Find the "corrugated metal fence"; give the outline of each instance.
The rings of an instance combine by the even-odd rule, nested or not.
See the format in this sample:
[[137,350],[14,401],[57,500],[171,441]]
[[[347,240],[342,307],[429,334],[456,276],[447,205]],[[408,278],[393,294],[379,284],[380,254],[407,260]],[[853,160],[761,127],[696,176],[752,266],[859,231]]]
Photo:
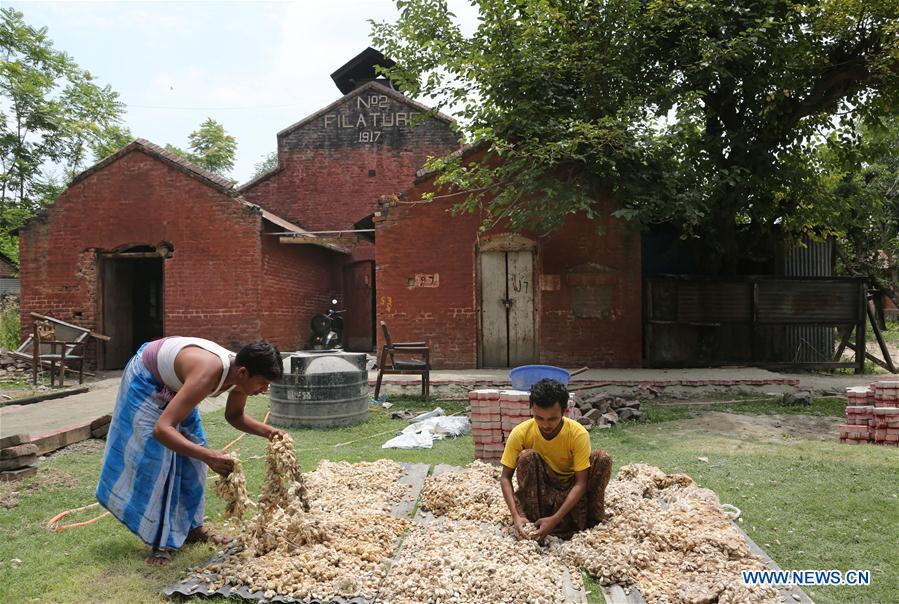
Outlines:
[[[831,239],[824,241],[814,241],[806,237],[801,246],[792,246],[780,257],[781,267],[781,274],[787,277],[829,277],[833,276],[835,242]],[[835,348],[835,330],[827,326],[794,325],[787,327],[784,336],[784,351],[790,357],[784,361],[798,363],[814,363],[823,361]]]
[[705,366],[728,364],[751,364],[769,366],[838,367],[860,367],[859,362],[847,363],[834,359],[835,334],[857,326],[855,343],[864,351],[865,281],[857,278],[820,277],[816,278],[772,277],[710,278],[690,276],[658,276],[647,279],[644,289],[644,357],[647,365],[652,367]]
[[18,278],[0,278],[0,295],[20,295],[20,284]]

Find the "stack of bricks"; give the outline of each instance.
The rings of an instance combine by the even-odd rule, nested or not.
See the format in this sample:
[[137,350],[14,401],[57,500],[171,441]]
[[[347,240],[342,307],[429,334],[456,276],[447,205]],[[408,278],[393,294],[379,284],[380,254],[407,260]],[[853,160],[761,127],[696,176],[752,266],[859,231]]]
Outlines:
[[497,461],[501,458],[504,446],[504,440],[502,431],[500,393],[499,389],[483,389],[469,391],[469,400],[471,407],[471,420],[476,459],[487,461]]
[[899,447],[899,407],[878,407],[873,410],[874,422],[874,442],[881,445]]
[[873,438],[874,414],[873,416],[874,406],[852,405],[846,407],[847,418],[845,423],[839,426],[840,438],[840,442],[848,444],[861,444],[870,442]]
[[884,380],[873,383],[868,387],[852,387],[847,389],[849,404],[846,408],[847,420],[839,426],[840,442],[848,444],[872,443],[882,445],[899,447],[899,381]]
[[[497,462],[501,459],[506,440],[514,427],[531,418],[529,398],[529,392],[515,390],[482,389],[469,391],[469,402],[471,406],[471,420],[476,459],[489,462]],[[572,393],[565,416],[575,420],[580,414]]]
[[884,407],[889,407],[894,408],[899,406],[899,381],[885,381],[874,382],[871,386],[874,396],[874,406],[879,408]]

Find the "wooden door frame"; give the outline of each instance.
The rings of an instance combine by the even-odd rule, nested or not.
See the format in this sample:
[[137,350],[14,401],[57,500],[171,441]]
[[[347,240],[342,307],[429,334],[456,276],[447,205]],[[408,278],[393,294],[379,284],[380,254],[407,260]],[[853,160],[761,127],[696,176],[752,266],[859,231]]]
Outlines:
[[476,368],[483,368],[483,358],[482,279],[480,264],[480,254],[494,252],[511,252],[531,251],[533,258],[532,264],[534,291],[533,301],[534,311],[534,354],[538,363],[540,359],[539,353],[541,293],[537,277],[539,273],[538,263],[540,259],[538,242],[518,233],[502,233],[481,238],[475,243],[474,256],[476,325]]
[[[162,331],[165,335],[166,319],[165,306],[166,302],[165,289],[165,280],[166,276],[165,261],[173,256],[174,247],[171,243],[163,241],[155,245],[143,243],[130,243],[119,246],[113,250],[95,249],[97,278],[96,279],[96,317],[97,331],[108,335],[104,303],[106,290],[105,263],[109,261],[135,259],[158,258],[162,259],[162,267],[160,283],[163,304],[160,310],[162,317]],[[106,356],[105,343],[97,342],[97,356],[98,370],[106,367]],[[155,251],[128,251],[142,247],[148,247],[155,248]]]

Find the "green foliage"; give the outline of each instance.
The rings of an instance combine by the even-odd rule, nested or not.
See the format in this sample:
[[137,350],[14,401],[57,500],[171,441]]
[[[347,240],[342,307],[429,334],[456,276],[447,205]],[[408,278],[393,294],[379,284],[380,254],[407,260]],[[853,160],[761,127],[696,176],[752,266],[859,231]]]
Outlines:
[[93,145],[92,149],[95,161],[99,161],[113,154],[132,142],[134,138],[127,126],[113,125],[101,132],[98,138]]
[[278,157],[277,152],[271,152],[261,157],[261,160],[254,165],[254,171],[251,180],[263,175],[273,170],[278,167]]
[[429,167],[442,170],[437,183],[466,194],[457,211],[485,210],[489,220],[506,219],[513,228],[554,229],[573,211],[597,212],[596,200],[611,192],[617,204],[616,216],[647,223],[671,222],[684,237],[699,237],[723,272],[732,269],[747,243],[785,232],[789,237],[841,227],[843,200],[825,195],[814,153],[824,136],[849,127],[842,114],[884,115],[892,111],[899,94],[899,5],[891,1],[832,0],[808,4],[794,0],[743,0],[723,4],[706,0],[612,0],[601,2],[475,0],[481,16],[475,33],[465,36],[442,0],[397,0],[400,16],[396,23],[373,23],[373,42],[398,65],[386,72],[409,94],[437,98],[437,108],[452,107],[469,142],[489,147],[488,161],[475,163],[456,158],[431,160]]
[[7,231],[53,200],[63,185],[47,171],[49,165],[61,167],[64,181],[75,175],[87,159],[89,149],[99,141],[104,131],[118,123],[123,109],[117,93],[108,86],[100,87],[88,71],[81,70],[70,56],[54,48],[45,28],[35,28],[27,24],[22,13],[6,7],[0,11],[0,94],[2,105],[0,116],[0,231]]
[[233,168],[237,145],[236,139],[225,131],[224,126],[209,117],[198,129],[189,135],[189,152],[171,145],[166,145],[166,149],[203,168],[221,175],[225,175]]
[[17,298],[13,296],[6,296],[0,302],[0,347],[9,350],[15,350],[21,344],[20,330],[21,332],[20,324],[19,303]]
[[854,128],[838,141],[833,136],[820,151],[820,160],[825,172],[825,185],[828,194],[837,199],[846,210],[845,228],[838,233],[842,256],[842,270],[849,274],[865,276],[872,285],[886,289],[895,299],[899,299],[899,117],[892,117],[865,122],[858,120],[853,124]]

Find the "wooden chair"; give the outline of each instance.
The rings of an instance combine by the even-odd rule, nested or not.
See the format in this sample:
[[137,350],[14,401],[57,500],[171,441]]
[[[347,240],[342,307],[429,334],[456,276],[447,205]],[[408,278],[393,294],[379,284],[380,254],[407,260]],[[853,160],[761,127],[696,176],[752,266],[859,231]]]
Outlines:
[[[383,376],[390,374],[409,374],[422,376],[422,398],[429,398],[429,377],[430,363],[429,358],[430,350],[426,342],[392,342],[386,323],[382,320],[380,324],[384,335],[384,343],[378,360],[378,374],[373,398],[378,399]],[[396,355],[415,356],[419,358],[397,360]]]
[[73,341],[57,339],[56,326],[48,320],[35,320],[33,326],[34,330],[32,338],[32,361],[33,383],[38,384],[38,369],[40,364],[49,362],[50,370],[50,385],[54,387],[58,367],[59,386],[64,386],[65,369],[74,367],[77,363],[78,369],[79,384],[83,384],[84,350],[84,342],[89,332],[84,334]]
[[32,312],[31,315],[34,321],[32,334],[14,351],[9,352],[12,356],[31,362],[33,383],[37,384],[40,366],[49,366],[52,387],[55,383],[58,371],[59,385],[63,387],[66,370],[78,374],[79,384],[83,383],[85,349],[89,337],[107,341],[109,337],[86,328],[75,325],[47,316]]

